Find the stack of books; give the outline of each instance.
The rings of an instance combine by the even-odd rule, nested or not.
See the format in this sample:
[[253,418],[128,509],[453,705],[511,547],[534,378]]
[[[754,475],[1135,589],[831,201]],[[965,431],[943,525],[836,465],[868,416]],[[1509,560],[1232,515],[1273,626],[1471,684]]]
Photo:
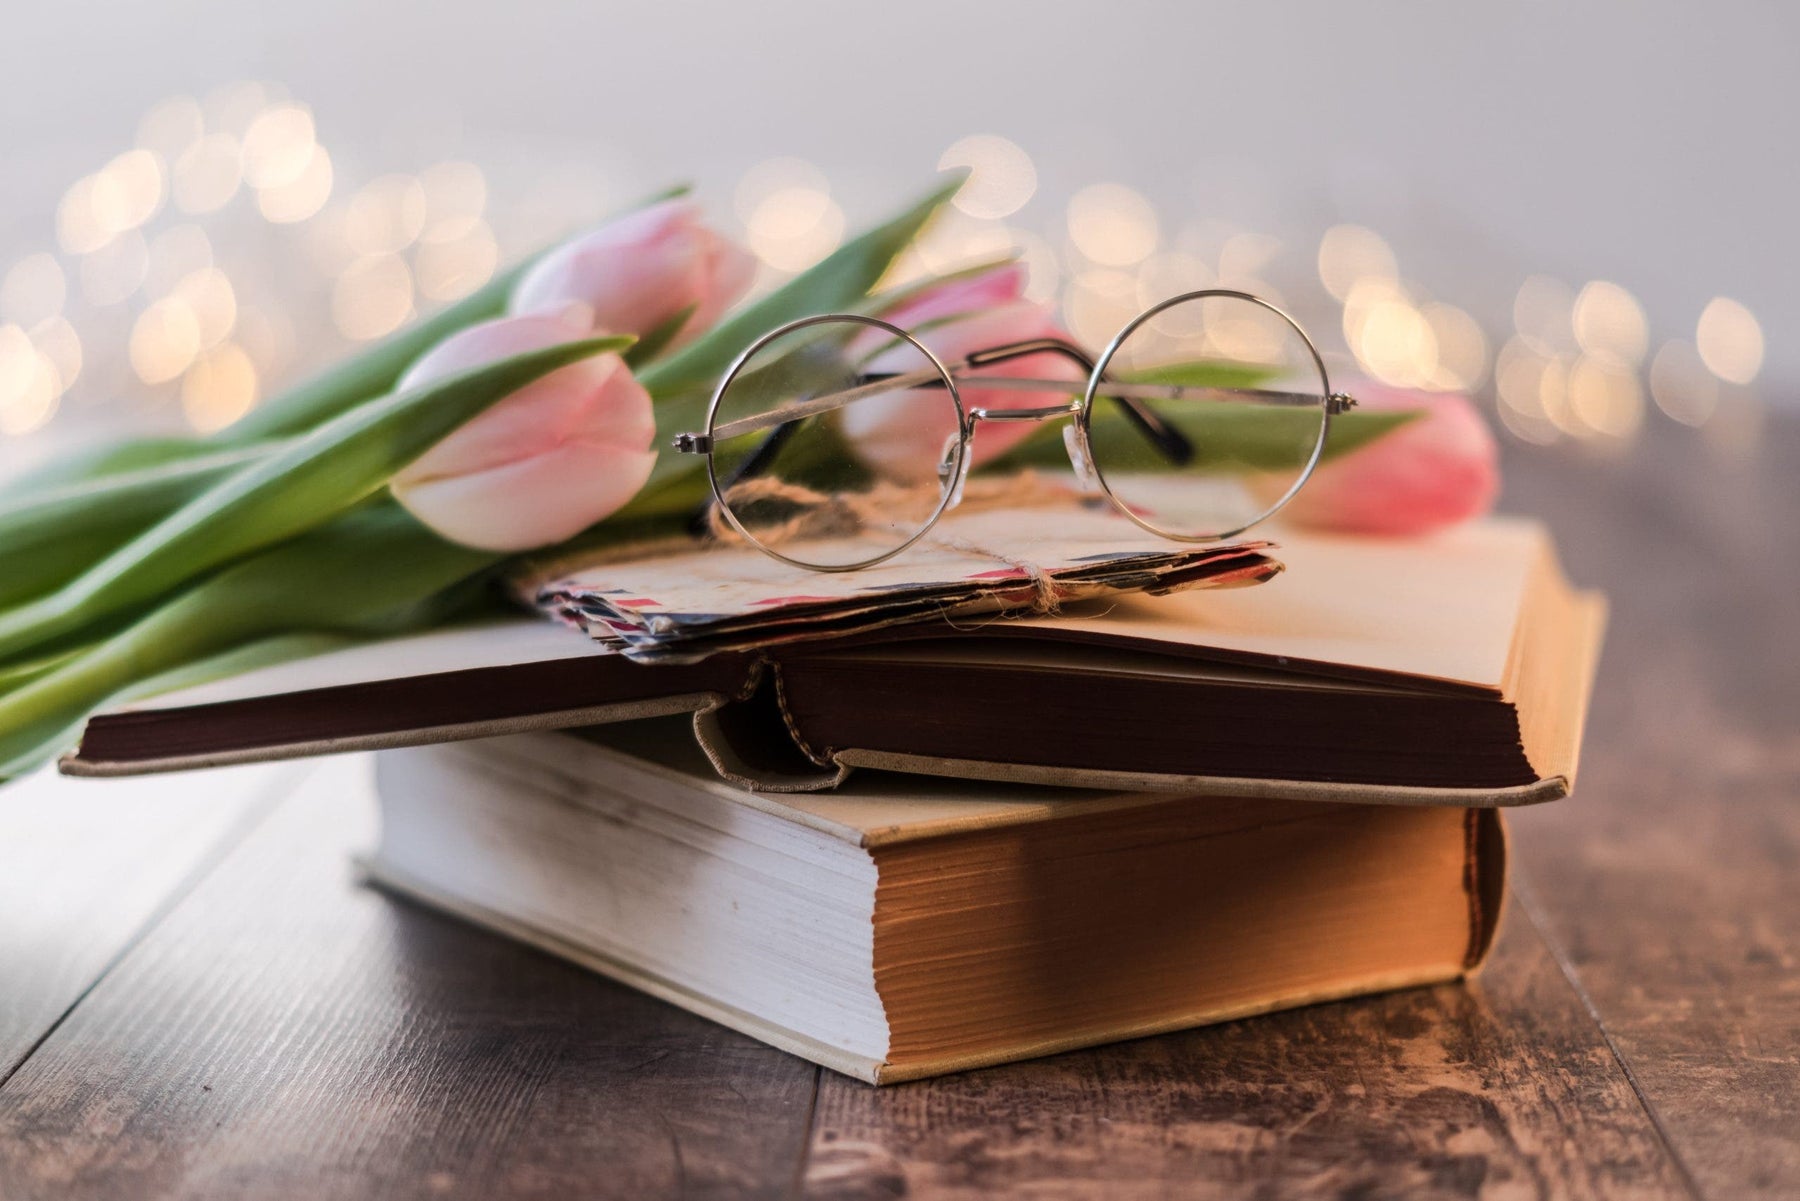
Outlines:
[[97,714],[65,771],[108,774],[377,747],[383,833],[366,866],[379,884],[539,946],[838,1071],[876,1083],[905,1080],[1357,994],[1454,979],[1477,968],[1492,941],[1505,893],[1504,807],[1557,800],[1570,791],[1605,618],[1602,599],[1570,588],[1539,525],[1499,518],[1419,541],[1277,535],[1285,573],[1256,588],[1114,598],[1104,613],[900,627],[875,634],[648,666],[529,618],[358,647]]

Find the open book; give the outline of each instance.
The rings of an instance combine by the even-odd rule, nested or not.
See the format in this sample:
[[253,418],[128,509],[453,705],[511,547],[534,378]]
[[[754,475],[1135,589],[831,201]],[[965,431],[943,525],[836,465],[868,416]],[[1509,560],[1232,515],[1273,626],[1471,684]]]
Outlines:
[[1036,617],[924,623],[819,642],[714,655],[692,663],[641,664],[568,628],[529,618],[368,644],[97,713],[63,769],[75,774],[108,775],[442,741],[687,712],[714,767],[735,781],[777,791],[830,787],[855,766],[1088,787],[1180,789],[1191,793],[1468,806],[1524,804],[1564,796],[1571,784],[1604,621],[1604,600],[1568,586],[1541,525],[1497,518],[1417,541],[1274,533],[1286,571],[1256,588],[1113,598],[1092,609]]

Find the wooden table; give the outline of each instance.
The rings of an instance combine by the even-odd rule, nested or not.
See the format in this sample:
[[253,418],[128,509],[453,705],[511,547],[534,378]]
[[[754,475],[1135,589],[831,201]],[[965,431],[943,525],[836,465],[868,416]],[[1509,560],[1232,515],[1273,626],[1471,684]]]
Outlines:
[[0,795],[0,1199],[96,1197],[927,1196],[1483,1196],[1800,1196],[1800,464],[1800,422],[1774,422],[1751,451],[1726,452],[1660,419],[1628,456],[1511,451],[1505,507],[1551,518],[1577,580],[1609,589],[1616,609],[1576,799],[1516,816],[1514,899],[1492,964],[1475,982],[1341,1003],[880,1091],[849,1081],[570,966],[355,885],[347,859],[372,836],[357,760],[102,784],[42,779]]

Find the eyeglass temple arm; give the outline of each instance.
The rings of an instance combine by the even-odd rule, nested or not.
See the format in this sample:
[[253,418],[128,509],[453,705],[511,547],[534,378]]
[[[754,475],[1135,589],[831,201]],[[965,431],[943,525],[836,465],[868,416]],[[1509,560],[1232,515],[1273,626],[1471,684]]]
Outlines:
[[[1062,339],[1046,337],[1017,342],[972,353],[963,360],[963,366],[970,368],[983,367],[1042,353],[1058,354],[1075,362],[1092,376],[1096,368],[1095,360],[1081,347]],[[1194,456],[1194,446],[1182,432],[1139,401],[1126,397],[1116,397],[1130,420],[1171,462],[1179,465],[1191,462]]]

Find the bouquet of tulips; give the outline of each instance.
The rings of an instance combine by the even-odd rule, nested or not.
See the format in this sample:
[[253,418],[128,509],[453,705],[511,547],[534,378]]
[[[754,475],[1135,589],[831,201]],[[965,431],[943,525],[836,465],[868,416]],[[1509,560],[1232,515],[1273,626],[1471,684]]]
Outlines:
[[[458,304],[265,404],[213,437],[140,440],[86,451],[0,486],[0,781],[33,768],[66,747],[94,707],[369,638],[456,620],[497,602],[491,581],[517,553],[650,537],[685,524],[707,491],[697,462],[657,450],[675,431],[700,427],[711,387],[742,349],[772,327],[815,312],[858,312],[903,323],[969,321],[968,336],[993,341],[1060,333],[1048,309],[1023,299],[1021,270],[998,261],[884,290],[882,277],[956,188],[951,184],[854,239],[774,292],[734,309],[753,275],[750,256],[706,226],[684,192],[670,192],[518,265]],[[1434,501],[1430,483],[1382,509],[1354,475],[1322,487],[1354,494],[1369,527],[1407,528],[1395,510],[1421,512],[1429,525],[1485,504],[1492,491],[1492,447],[1446,455],[1463,476]],[[1415,461],[1442,449],[1413,430]]]

